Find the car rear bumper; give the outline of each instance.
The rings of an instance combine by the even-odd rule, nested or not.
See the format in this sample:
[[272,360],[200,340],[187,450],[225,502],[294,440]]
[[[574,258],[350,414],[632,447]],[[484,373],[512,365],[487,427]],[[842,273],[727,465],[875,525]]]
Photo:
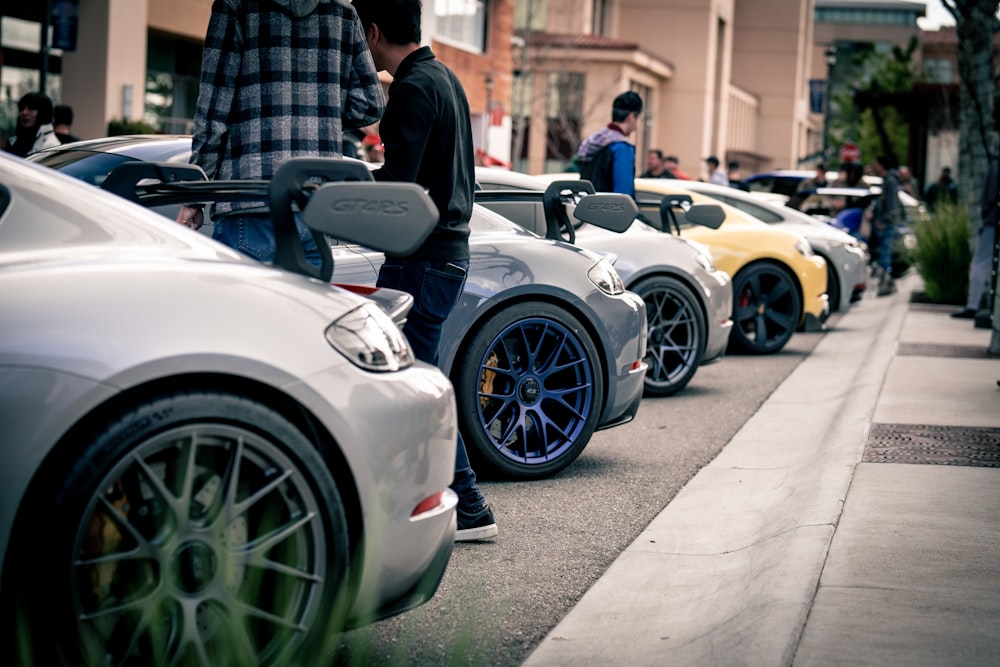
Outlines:
[[419,545],[417,552],[427,555],[425,561],[415,570],[419,575],[408,578],[411,585],[391,598],[383,598],[377,608],[373,609],[357,604],[348,623],[349,628],[357,627],[402,613],[419,606],[431,599],[439,586],[453,550],[455,533],[457,525],[455,509],[457,505],[457,495],[450,489],[446,489],[440,506],[433,511],[414,519],[404,538],[393,540],[408,551],[413,550],[415,544]]
[[647,364],[641,363],[640,365],[618,380],[618,384],[621,396],[634,396],[616,418],[598,424],[597,430],[602,430],[630,422],[637,413],[642,396],[645,376],[648,369]]
[[[456,495],[448,488],[454,476],[457,435],[457,414],[453,387],[441,370],[419,362],[412,367],[395,373],[366,373],[352,367],[344,367],[344,373],[363,374],[365,381],[348,384],[335,372],[320,373],[307,379],[308,384],[338,408],[322,412],[322,405],[315,403],[317,414],[337,443],[356,443],[364,446],[340,447],[348,464],[336,477],[350,515],[352,508],[356,508],[351,532],[354,549],[352,565],[352,597],[346,623],[354,628],[406,610],[430,600],[440,580],[454,544]],[[342,391],[345,386],[360,387],[351,392]],[[356,501],[350,500],[351,490],[356,494]]]
[[813,331],[821,331],[831,312],[827,293],[827,276],[826,261],[816,254],[808,259],[813,264],[813,268],[810,272],[813,280],[802,279],[803,301],[803,319],[799,330],[808,332]]
[[626,423],[635,416],[644,388],[644,383],[647,367],[643,359],[646,353],[646,321],[645,304],[637,294],[627,291],[609,300],[606,295],[602,295],[599,301],[603,306],[594,310],[600,315],[599,337],[606,351],[605,355],[610,361],[605,397],[605,406],[597,426],[599,430]]
[[727,349],[734,322],[731,317],[733,310],[733,294],[730,277],[726,273],[716,270],[712,276],[718,284],[710,291],[707,306],[707,331],[705,351],[701,363],[706,364],[714,362],[723,358]]

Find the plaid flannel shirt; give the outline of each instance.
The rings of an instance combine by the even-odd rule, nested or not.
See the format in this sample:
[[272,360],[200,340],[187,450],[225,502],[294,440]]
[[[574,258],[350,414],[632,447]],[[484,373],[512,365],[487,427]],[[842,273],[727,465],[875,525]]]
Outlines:
[[[273,0],[215,0],[205,41],[201,77],[193,137],[191,162],[202,167],[210,179],[269,179],[283,162],[294,156],[341,156],[344,130],[372,125],[380,119],[386,106],[383,91],[359,21],[353,6],[343,0],[319,0],[313,12],[297,18]],[[230,205],[218,204],[219,212],[232,209]]]

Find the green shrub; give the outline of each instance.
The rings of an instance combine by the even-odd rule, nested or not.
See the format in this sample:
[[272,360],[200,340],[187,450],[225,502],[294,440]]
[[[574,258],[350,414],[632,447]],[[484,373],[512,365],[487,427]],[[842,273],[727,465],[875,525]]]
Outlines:
[[913,251],[913,258],[918,271],[923,279],[926,296],[933,303],[961,304],[965,302],[968,286],[968,271],[971,258],[969,243],[969,220],[967,208],[946,202],[937,205],[935,212],[928,219],[918,221],[915,225],[916,247]]
[[143,121],[137,120],[115,119],[108,122],[108,136],[116,136],[134,134],[154,134],[158,131],[155,127]]

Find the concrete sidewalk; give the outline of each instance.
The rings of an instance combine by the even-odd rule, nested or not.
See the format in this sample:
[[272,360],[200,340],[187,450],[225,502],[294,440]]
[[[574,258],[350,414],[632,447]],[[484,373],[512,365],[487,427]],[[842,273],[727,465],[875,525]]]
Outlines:
[[949,317],[952,308],[911,304],[911,292],[923,288],[918,276],[901,279],[898,294],[878,300],[870,293],[847,313],[710,464],[700,471],[523,663],[527,667],[591,664],[610,665],[992,665],[1000,664],[1000,408],[1000,359],[985,355],[991,332]]

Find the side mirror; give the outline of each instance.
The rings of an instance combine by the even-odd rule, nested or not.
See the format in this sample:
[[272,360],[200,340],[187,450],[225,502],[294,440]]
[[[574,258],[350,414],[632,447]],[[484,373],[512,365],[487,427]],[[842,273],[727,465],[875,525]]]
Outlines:
[[437,223],[439,216],[436,206],[423,188],[415,183],[359,181],[335,181],[319,185],[309,198],[302,213],[302,220],[311,229],[349,242],[356,243],[396,256],[406,256],[417,250],[427,238]]

